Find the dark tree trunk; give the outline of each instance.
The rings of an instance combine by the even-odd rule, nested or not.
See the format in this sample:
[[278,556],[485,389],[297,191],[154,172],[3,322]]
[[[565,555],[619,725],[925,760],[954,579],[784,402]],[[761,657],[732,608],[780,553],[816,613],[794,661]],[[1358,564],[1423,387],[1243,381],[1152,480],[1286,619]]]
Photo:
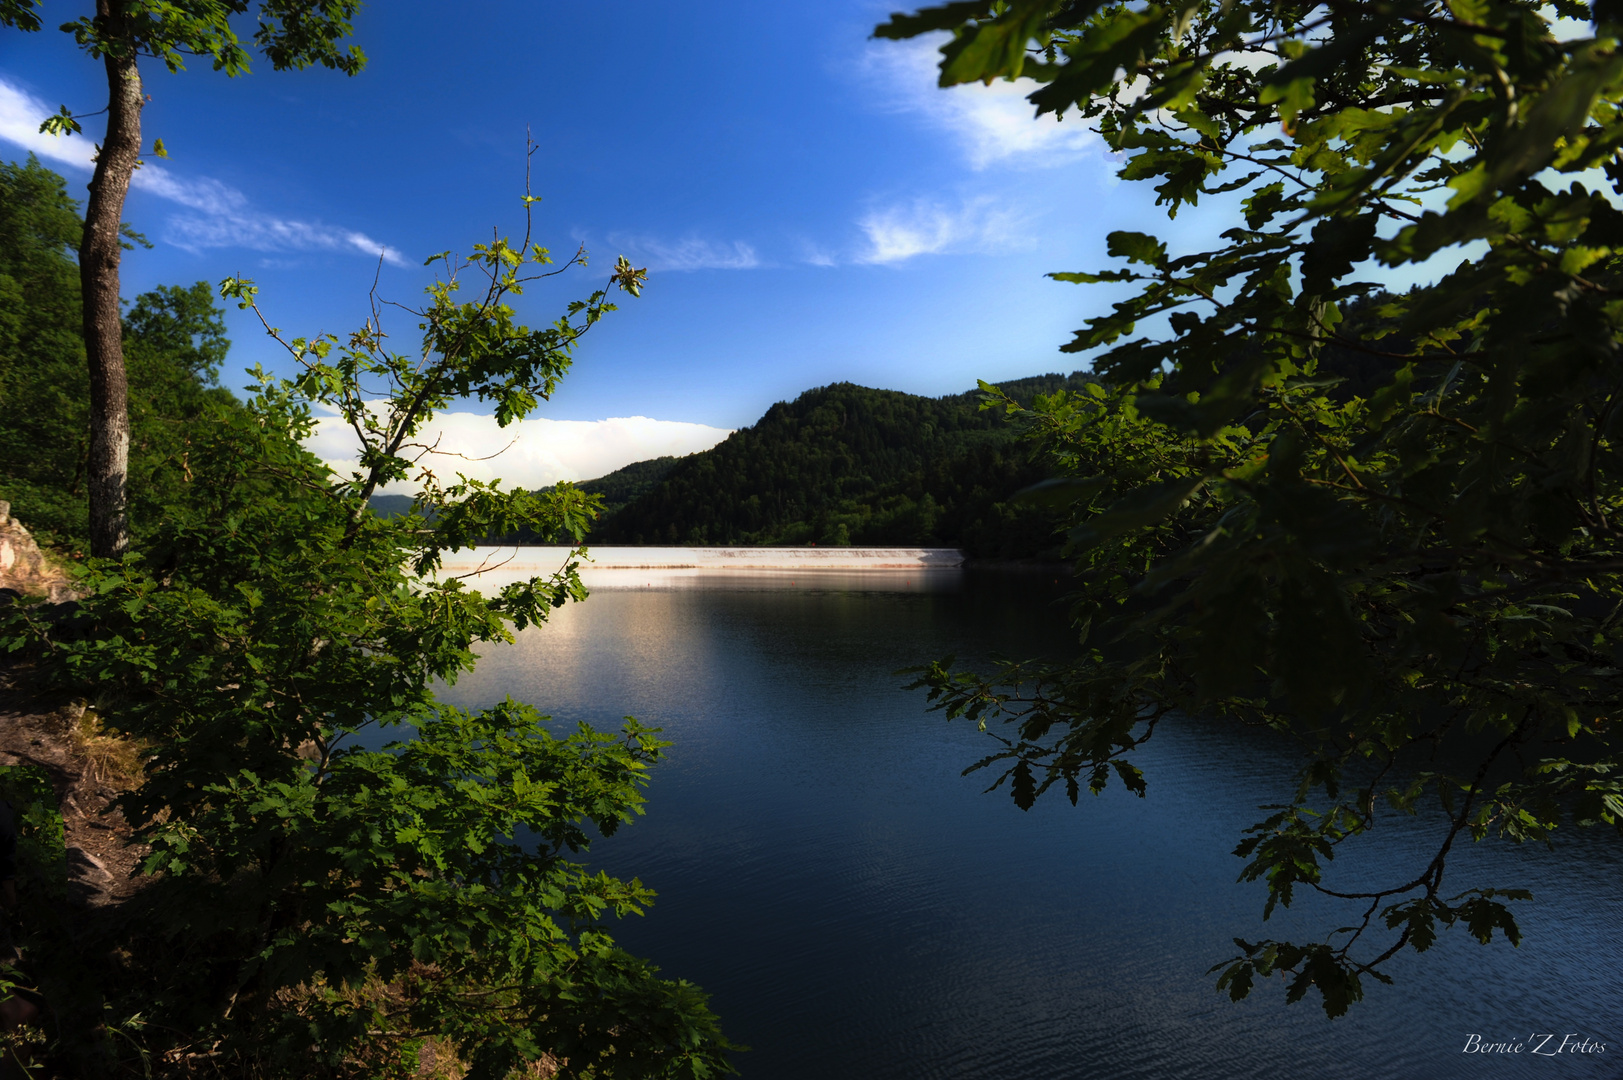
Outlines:
[[[109,106],[106,132],[89,189],[85,227],[80,252],[84,337],[89,367],[90,399],[90,439],[87,480],[92,554],[99,557],[120,557],[128,546],[127,475],[130,436],[120,303],[121,222],[124,204],[141,148],[141,115],[144,99],[133,42],[126,50],[109,51],[104,57],[109,87]],[[109,22],[120,17],[112,13],[113,0],[97,0],[98,20]],[[111,40],[130,40],[126,34],[111,34]]]

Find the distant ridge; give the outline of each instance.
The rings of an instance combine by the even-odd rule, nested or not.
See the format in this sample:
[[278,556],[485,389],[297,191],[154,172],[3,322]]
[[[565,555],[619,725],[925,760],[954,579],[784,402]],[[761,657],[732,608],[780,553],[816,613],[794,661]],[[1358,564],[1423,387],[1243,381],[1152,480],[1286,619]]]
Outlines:
[[[595,545],[768,546],[782,545],[936,547],[961,548],[978,557],[1027,558],[1058,554],[1053,519],[1047,512],[1008,502],[1013,493],[1049,475],[999,413],[981,411],[979,391],[934,398],[840,383],[808,391],[792,402],[778,402],[754,425],[736,432],[714,448],[673,462],[658,481],[600,521],[589,538]],[[1093,376],[1081,373],[1049,374],[998,384],[1018,400],[1086,385]]]
[[385,519],[409,513],[415,502],[415,497],[406,495],[381,494],[371,496],[368,504],[373,513]]
[[[1057,558],[1056,520],[1051,511],[1010,502],[1014,493],[1050,475],[1000,413],[982,410],[979,390],[934,398],[837,382],[772,406],[756,424],[737,431],[712,449],[680,458],[663,457],[635,463],[577,486],[603,497],[606,509],[587,539],[596,546],[679,547],[811,546],[960,549],[979,559]],[[1022,403],[1063,388],[1076,390],[1094,380],[1088,372],[1053,373],[995,384]],[[386,516],[409,510],[411,496],[385,495],[372,498],[373,510]],[[522,534],[491,539],[493,543],[538,543],[543,539]]]

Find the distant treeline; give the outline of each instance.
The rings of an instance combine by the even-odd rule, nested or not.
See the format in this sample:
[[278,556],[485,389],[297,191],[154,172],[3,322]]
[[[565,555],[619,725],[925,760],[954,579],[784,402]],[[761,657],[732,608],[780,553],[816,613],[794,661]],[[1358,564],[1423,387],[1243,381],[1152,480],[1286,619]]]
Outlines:
[[[598,545],[715,545],[932,546],[959,547],[980,558],[1028,558],[1058,555],[1054,516],[1044,509],[1011,503],[1012,494],[1049,475],[999,413],[981,412],[979,392],[932,398],[841,383],[806,392],[794,401],[774,405],[761,420],[701,454],[640,462],[579,486],[604,496],[607,509],[588,539]],[[1090,375],[1045,375],[999,384],[1019,400],[1085,384]]]
[[[599,544],[950,546],[984,557],[1033,557],[1057,548],[1052,517],[1044,511],[1010,503],[1012,494],[1048,475],[1000,414],[981,411],[978,392],[931,398],[840,383],[810,391],[792,402],[775,404],[756,425],[738,431],[709,451],[679,460],[656,486],[600,521],[591,538]],[[1017,399],[1080,385],[1088,376],[1051,374],[1004,384]]]
[[[1014,493],[1051,475],[999,412],[981,412],[979,391],[934,398],[840,383],[808,391],[794,401],[775,404],[757,424],[738,431],[710,450],[680,458],[664,457],[636,463],[578,486],[603,496],[606,510],[587,538],[593,544],[669,546],[717,545],[924,546],[957,547],[982,558],[1037,558],[1058,556],[1055,516],[1046,509],[1012,503]],[[998,384],[1018,400],[1083,386],[1092,376],[1050,374]],[[408,496],[374,498],[379,513],[402,512],[411,505]],[[497,539],[507,543],[532,541],[520,534]]]

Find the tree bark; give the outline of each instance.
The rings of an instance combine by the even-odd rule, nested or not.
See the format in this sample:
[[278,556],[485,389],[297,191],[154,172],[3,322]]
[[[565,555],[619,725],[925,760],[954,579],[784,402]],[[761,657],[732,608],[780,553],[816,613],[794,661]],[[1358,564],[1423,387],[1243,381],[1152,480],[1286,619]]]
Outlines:
[[[106,132],[89,188],[85,227],[79,254],[82,294],[84,338],[89,368],[90,399],[90,439],[87,480],[92,554],[99,557],[118,558],[128,548],[127,476],[130,435],[120,302],[121,225],[124,204],[141,148],[141,114],[144,98],[136,51],[128,36],[108,25],[109,50],[103,56],[109,87],[109,105]],[[113,0],[97,0],[97,19],[106,25],[122,18],[113,12]]]

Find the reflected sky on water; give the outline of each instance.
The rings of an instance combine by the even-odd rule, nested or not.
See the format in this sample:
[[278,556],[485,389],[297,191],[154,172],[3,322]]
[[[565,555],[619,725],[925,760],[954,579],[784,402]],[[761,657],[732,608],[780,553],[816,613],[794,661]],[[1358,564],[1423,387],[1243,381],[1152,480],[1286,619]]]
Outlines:
[[[599,571],[592,598],[495,650],[443,697],[473,707],[513,695],[566,722],[613,726],[630,713],[675,741],[649,789],[648,815],[592,849],[593,864],[649,883],[660,895],[647,917],[618,924],[626,946],[709,991],[731,1037],[755,1048],[737,1062],[747,1078],[1204,1078],[1615,1077],[1623,1074],[1621,847],[1599,832],[1566,836],[1554,849],[1468,844],[1451,859],[1451,891],[1482,885],[1533,888],[1536,902],[1517,905],[1526,940],[1480,947],[1461,930],[1445,932],[1430,953],[1392,963],[1393,987],[1366,980],[1366,1000],[1335,1022],[1323,1017],[1316,995],[1289,1007],[1277,982],[1236,1004],[1216,992],[1206,969],[1234,954],[1233,936],[1313,939],[1353,919],[1348,911],[1312,896],[1262,924],[1263,887],[1235,883],[1242,862],[1229,853],[1262,804],[1288,799],[1294,758],[1288,746],[1257,732],[1186,721],[1168,724],[1138,758],[1151,783],[1145,800],[1114,788],[1073,808],[1056,789],[1028,813],[963,768],[996,747],[970,723],[943,721],[895,670],[952,653],[965,661],[1066,651],[1062,582],[1044,574],[905,571],[705,573],[664,580],[633,571]],[[1425,819],[1384,819],[1344,880],[1413,874],[1429,857]],[[1608,1044],[1601,1055],[1462,1055],[1471,1032],[1495,1043],[1575,1031]]]

